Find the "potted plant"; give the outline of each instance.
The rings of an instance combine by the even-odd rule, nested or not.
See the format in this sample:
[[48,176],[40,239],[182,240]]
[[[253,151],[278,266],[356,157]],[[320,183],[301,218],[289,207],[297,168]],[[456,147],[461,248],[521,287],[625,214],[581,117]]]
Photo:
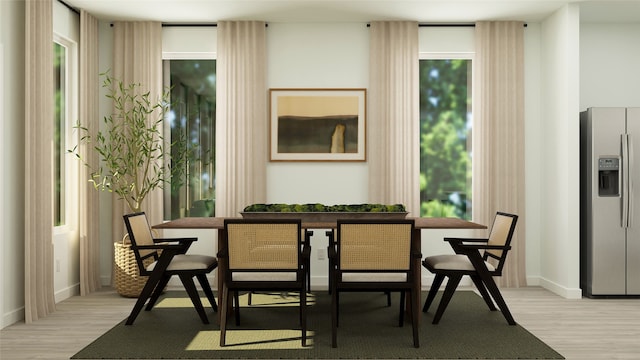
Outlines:
[[[170,143],[165,141],[162,131],[162,123],[169,109],[169,92],[167,88],[158,99],[153,100],[150,92],[142,90],[142,85],[138,83],[126,84],[114,78],[107,73],[100,74],[105,78],[102,85],[107,91],[107,96],[113,103],[113,112],[103,118],[103,127],[95,133],[80,125],[76,126],[80,133],[79,144],[86,144],[98,154],[99,162],[98,166],[92,166],[78,153],[78,145],[69,151],[90,168],[89,180],[97,190],[113,192],[128,205],[131,212],[140,212],[143,201],[147,195],[157,188],[162,188],[169,179],[180,179],[180,176],[173,176],[185,171],[188,156],[191,152],[184,137]],[[129,244],[124,240],[114,242],[116,267],[114,285],[119,293],[124,296],[137,297],[147,279],[140,276],[134,256]]]
[[149,92],[142,91],[142,85],[138,83],[126,84],[110,76],[108,72],[100,75],[104,77],[103,86],[107,91],[106,97],[112,100],[114,112],[103,118],[103,129],[98,131],[93,135],[86,127],[79,125],[75,126],[81,133],[79,144],[89,144],[94,151],[98,153],[100,162],[97,167],[93,167],[82,158],[78,152],[78,145],[69,151],[91,169],[89,180],[97,190],[113,192],[126,202],[132,212],[140,212],[142,202],[149,193],[158,188],[162,188],[167,180],[182,178],[175,175],[184,171],[189,151],[184,138],[179,139],[170,144],[166,143],[162,131],[162,123],[169,108],[169,91],[165,90],[159,99],[153,100]]

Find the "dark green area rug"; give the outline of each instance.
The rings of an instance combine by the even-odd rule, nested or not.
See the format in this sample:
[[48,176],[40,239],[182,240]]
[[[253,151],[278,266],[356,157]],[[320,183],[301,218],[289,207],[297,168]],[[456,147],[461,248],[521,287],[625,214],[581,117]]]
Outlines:
[[219,348],[219,326],[215,320],[215,313],[209,308],[210,325],[202,324],[185,293],[167,292],[164,299],[150,312],[142,311],[133,326],[125,326],[123,321],[72,357],[78,359],[234,359],[242,358],[285,359],[319,358],[324,359],[352,358],[395,359],[403,358],[412,359],[424,358],[441,359],[562,359],[562,356],[519,325],[509,326],[500,312],[490,312],[479,296],[469,291],[457,291],[439,325],[432,325],[433,312],[421,313],[420,349],[413,348],[411,324],[406,322],[403,328],[398,327],[398,297],[394,296],[392,307],[387,307],[386,296],[381,293],[342,293],[340,305],[340,326],[338,332],[338,348],[331,348],[331,325],[330,296],[323,292],[311,295],[308,316],[308,347],[301,348],[296,295],[266,294],[254,294],[251,307],[246,305],[246,294],[241,297],[241,326],[236,326],[232,317],[227,332],[227,347]]

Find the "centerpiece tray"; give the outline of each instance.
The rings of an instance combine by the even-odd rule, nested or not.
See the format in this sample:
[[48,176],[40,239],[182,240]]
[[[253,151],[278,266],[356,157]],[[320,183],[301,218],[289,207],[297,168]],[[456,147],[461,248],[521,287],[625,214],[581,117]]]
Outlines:
[[247,207],[241,212],[242,218],[253,219],[300,219],[304,221],[315,222],[334,222],[340,219],[403,219],[407,216],[407,212],[404,206],[400,204],[391,205],[375,204],[363,204],[337,205],[327,206],[320,204],[253,204]]

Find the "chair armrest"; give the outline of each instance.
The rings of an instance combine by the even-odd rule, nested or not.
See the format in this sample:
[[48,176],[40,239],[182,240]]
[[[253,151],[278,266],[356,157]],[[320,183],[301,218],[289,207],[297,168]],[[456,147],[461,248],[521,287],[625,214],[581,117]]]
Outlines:
[[216,256],[219,258],[228,258],[228,250],[225,246],[225,248],[219,250]]
[[310,240],[314,233],[312,230],[305,230],[304,236],[304,240],[303,243],[310,244]]
[[447,237],[443,240],[451,243],[452,242],[460,243],[469,242],[477,243],[482,242],[486,243],[489,240],[486,238],[459,238]]

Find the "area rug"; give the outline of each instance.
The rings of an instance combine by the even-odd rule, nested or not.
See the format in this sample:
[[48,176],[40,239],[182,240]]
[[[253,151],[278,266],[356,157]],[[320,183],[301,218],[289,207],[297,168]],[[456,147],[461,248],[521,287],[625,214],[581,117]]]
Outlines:
[[488,310],[482,299],[472,291],[457,291],[438,326],[431,324],[433,312],[421,313],[420,336],[420,348],[413,348],[411,323],[407,320],[402,328],[398,326],[399,297],[394,296],[390,308],[384,293],[342,293],[340,300],[340,322],[337,348],[331,348],[331,326],[330,297],[324,291],[309,295],[308,328],[308,343],[306,347],[301,346],[296,294],[252,294],[252,305],[247,305],[247,293],[241,296],[241,322],[239,327],[231,317],[227,332],[227,347],[219,347],[219,326],[215,320],[216,314],[209,308],[210,325],[203,325],[188,299],[183,293],[167,292],[153,311],[142,311],[132,326],[125,326],[123,321],[72,357],[78,359],[419,359],[563,359],[562,355],[557,352],[519,325],[509,326],[500,312]]

